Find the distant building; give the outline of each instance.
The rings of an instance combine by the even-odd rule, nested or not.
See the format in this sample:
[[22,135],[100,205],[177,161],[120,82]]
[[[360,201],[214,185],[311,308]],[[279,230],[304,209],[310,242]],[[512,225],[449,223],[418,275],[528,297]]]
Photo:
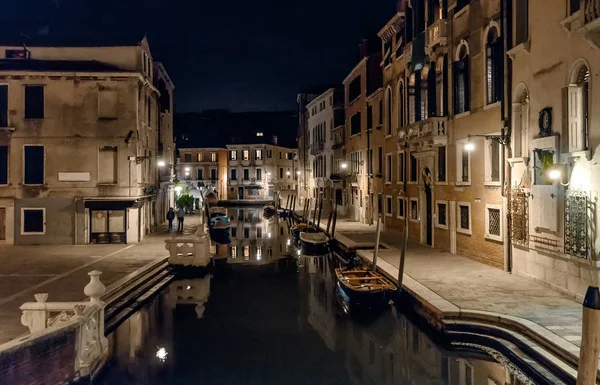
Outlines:
[[40,38],[28,41],[26,49],[20,41],[0,41],[0,51],[5,57],[0,62],[0,242],[7,244],[76,244],[99,243],[138,243],[164,220],[165,209],[172,201],[170,171],[158,172],[156,164],[162,158],[166,168],[173,163],[173,143],[171,133],[172,96],[173,86],[162,65],[153,65],[152,55],[146,38],[129,41],[105,41],[92,46],[82,46],[65,41]]
[[181,184],[185,185],[190,189],[190,193],[198,202],[212,192],[215,193],[219,199],[226,199],[227,195],[227,150],[224,148],[181,148],[179,151],[179,159],[177,167],[177,177]]

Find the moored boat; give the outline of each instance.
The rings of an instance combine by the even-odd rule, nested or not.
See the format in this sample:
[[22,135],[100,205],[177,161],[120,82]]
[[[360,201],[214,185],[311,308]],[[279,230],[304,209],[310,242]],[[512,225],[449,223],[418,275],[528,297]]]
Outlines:
[[227,210],[226,212],[226,208],[220,206],[217,206],[209,208],[209,217],[212,218],[219,216],[226,216]]
[[228,217],[224,216],[216,216],[212,218],[211,217],[209,224],[210,227],[215,230],[220,230],[229,229],[231,226],[231,224]]
[[274,216],[277,212],[276,208],[275,207],[271,202],[263,207],[265,217],[269,217]]
[[299,234],[300,241],[301,247],[301,252],[305,255],[323,255],[328,253],[329,249],[329,242],[330,238],[325,233],[321,232],[312,232],[304,231]]
[[396,291],[396,285],[377,272],[360,268],[351,269],[337,268],[335,270],[338,286],[348,298],[353,303],[368,307],[376,307],[385,306],[388,302],[392,293]]

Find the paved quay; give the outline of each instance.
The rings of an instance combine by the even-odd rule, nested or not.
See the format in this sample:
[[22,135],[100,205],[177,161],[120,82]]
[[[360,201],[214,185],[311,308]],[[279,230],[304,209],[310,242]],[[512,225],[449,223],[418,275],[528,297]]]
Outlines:
[[[426,306],[444,319],[456,317],[462,314],[488,320],[501,320],[520,329],[542,336],[556,346],[578,358],[581,339],[582,315],[582,304],[567,296],[540,285],[526,278],[506,273],[499,269],[474,261],[470,259],[432,248],[410,241],[407,250],[403,286]],[[372,261],[377,228],[340,217],[336,224],[335,239],[349,248],[358,248],[357,253],[366,259]],[[382,231],[379,242],[383,246],[379,251],[378,267],[394,277],[398,276],[401,243],[403,238],[401,234]]]
[[166,225],[160,226],[157,232],[146,237],[139,245],[77,245],[11,246],[0,248],[0,345],[29,331],[20,321],[21,313],[19,307],[26,302],[35,302],[34,294],[42,292],[49,293],[48,301],[79,301],[84,299],[83,289],[89,281],[88,271],[97,270],[102,272],[101,281],[108,287],[129,274],[158,259],[168,256],[164,240],[169,237],[195,234],[201,219],[200,215],[190,215],[185,217],[183,233],[168,230]]

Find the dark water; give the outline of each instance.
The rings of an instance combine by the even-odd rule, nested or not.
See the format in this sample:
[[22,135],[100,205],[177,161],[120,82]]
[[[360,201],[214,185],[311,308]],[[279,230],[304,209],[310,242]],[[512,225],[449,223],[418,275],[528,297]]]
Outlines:
[[[441,347],[392,307],[372,323],[360,323],[345,314],[337,299],[333,267],[338,263],[335,257],[298,257],[292,244],[288,245],[288,228],[285,222],[264,222],[259,212],[244,211],[244,220],[233,214],[237,235],[230,246],[215,248],[228,256],[228,260],[207,276],[177,280],[162,294],[123,324],[109,337],[112,355],[111,364],[100,380],[100,384],[245,384],[249,385],[276,384],[317,384],[406,385],[442,384],[475,385],[514,384],[512,376],[504,367],[488,357]],[[260,238],[255,237],[258,226],[262,229]],[[235,258],[231,256],[233,246],[237,248]]]

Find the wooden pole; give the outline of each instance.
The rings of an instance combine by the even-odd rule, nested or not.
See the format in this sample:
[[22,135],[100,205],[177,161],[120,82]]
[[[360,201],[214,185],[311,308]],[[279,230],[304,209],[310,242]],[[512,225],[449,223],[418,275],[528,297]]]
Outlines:
[[330,234],[331,224],[332,223],[333,211],[331,211],[328,216],[328,220],[327,224],[326,233],[328,235]]
[[333,218],[332,228],[331,231],[331,236],[330,234],[331,239],[334,239],[336,225],[337,219],[337,202],[334,209]]
[[372,271],[376,271],[378,255],[380,239],[381,225],[381,215],[379,215],[377,220],[376,231],[376,241],[375,248],[373,256],[373,260]]
[[318,206],[318,202],[316,198],[315,200],[315,206],[313,216],[313,220],[312,222],[314,228],[316,225],[316,218]]
[[296,201],[297,197],[298,196],[294,195],[292,197],[292,204],[291,206],[292,216],[296,215],[295,214]]
[[322,211],[323,205],[323,201],[321,200],[319,204],[318,219],[317,224],[317,228],[319,231],[320,227],[320,223]]
[[400,256],[398,271],[398,279],[397,277],[398,283],[397,288],[399,293],[402,291],[403,277],[405,262],[406,253],[407,249],[409,230],[408,226],[408,222],[406,222],[403,240]]
[[580,349],[580,355],[576,385],[595,385],[598,366],[598,361],[600,353],[600,292],[598,287],[593,286],[589,286],[584,299],[583,308],[582,338]]
[[302,220],[306,220],[307,214],[307,210],[309,202],[309,198],[305,198],[305,201],[302,214]]

